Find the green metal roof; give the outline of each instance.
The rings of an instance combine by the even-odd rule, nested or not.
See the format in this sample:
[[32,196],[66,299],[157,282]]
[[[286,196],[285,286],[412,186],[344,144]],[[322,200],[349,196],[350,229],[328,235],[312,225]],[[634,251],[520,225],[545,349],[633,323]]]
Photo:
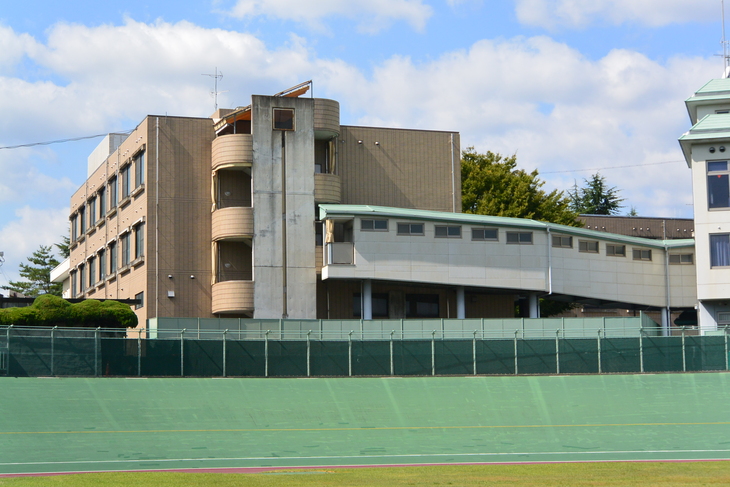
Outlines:
[[658,240],[627,236],[575,227],[527,219],[434,211],[365,205],[345,205],[319,204],[321,220],[351,217],[376,217],[464,224],[486,226],[494,226],[523,229],[543,230],[561,234],[587,238],[597,239],[636,246],[661,249],[668,248],[685,248],[694,246],[694,239]]
[[691,166],[691,148],[694,142],[710,142],[725,139],[730,139],[730,114],[711,114],[706,116],[699,121],[686,133],[679,138],[679,142],[685,157],[688,166]]
[[726,92],[730,95],[730,78],[724,78],[720,79],[713,79],[709,81],[701,88],[694,94],[702,96],[706,94],[715,93]]

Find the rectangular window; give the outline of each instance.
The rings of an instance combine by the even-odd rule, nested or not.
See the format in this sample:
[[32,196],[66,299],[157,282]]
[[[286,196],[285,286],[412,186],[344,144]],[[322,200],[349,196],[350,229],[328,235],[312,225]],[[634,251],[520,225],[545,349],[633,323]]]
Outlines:
[[436,294],[406,294],[406,318],[439,318],[439,296]]
[[273,108],[273,128],[276,130],[294,130],[294,109],[282,108]]
[[99,280],[101,281],[105,279],[106,275],[106,257],[105,252],[103,249],[98,252],[98,260]]
[[710,234],[710,247],[711,267],[723,267],[730,266],[730,234]]
[[626,249],[625,245],[610,244],[606,244],[606,256],[616,256],[625,257],[626,253]]
[[99,219],[104,219],[106,212],[106,199],[105,201],[106,193],[105,189],[103,186],[99,189],[97,197],[99,206]]
[[83,235],[86,231],[87,227],[86,216],[86,207],[82,205],[79,209],[79,227],[80,235]]
[[726,208],[730,207],[730,187],[729,183],[730,171],[728,171],[728,161],[707,161],[707,168],[708,205],[710,209],[715,208]]
[[669,264],[676,265],[691,265],[693,262],[693,254],[669,254]]
[[128,232],[124,234],[124,235],[120,237],[121,241],[122,263],[122,267],[127,267],[130,263],[130,233]]
[[96,223],[97,219],[96,208],[96,198],[94,197],[89,200],[87,204],[89,213],[89,225],[92,226]]
[[117,249],[116,242],[111,242],[108,244],[109,254],[109,269],[111,273],[116,272],[118,264],[117,253]]
[[590,253],[599,253],[599,241],[585,241],[579,240],[579,252]]
[[93,287],[96,282],[96,273],[95,260],[93,257],[88,260],[88,269],[89,283],[89,287]]
[[121,195],[122,199],[128,198],[131,192],[130,171],[130,164],[121,169]]
[[77,280],[77,272],[71,272],[70,275],[71,293],[71,297],[76,297],[77,293],[78,293]]
[[73,215],[70,222],[71,237],[70,239],[72,243],[76,241],[78,238],[78,215]]
[[[372,310],[372,318],[388,318],[389,297],[388,293],[373,293],[371,302]],[[361,305],[362,307],[362,299],[360,293],[355,293],[353,296],[353,317],[358,318],[362,318]]]
[[397,235],[411,235],[420,236],[424,235],[424,224],[420,223],[397,223]]
[[117,180],[116,176],[109,179],[109,205],[110,209],[116,208],[118,201],[118,195]]
[[145,170],[145,152],[141,151],[134,156],[135,176],[135,188],[137,188],[144,184]]
[[78,267],[79,283],[79,293],[83,293],[86,288],[85,283],[86,285],[85,277],[86,279],[85,269],[83,265],[82,265]]
[[532,244],[532,232],[506,232],[506,242],[509,244],[518,244],[525,245]]
[[388,219],[361,219],[361,231],[388,231]]
[[568,236],[552,236],[552,247],[563,248],[572,248],[572,237]]
[[436,225],[435,228],[435,237],[440,238],[461,238],[461,226],[440,226]]
[[498,229],[483,228],[485,229],[477,228],[472,228],[472,241],[498,241]]
[[140,258],[144,256],[144,223],[139,223],[134,229],[135,242],[134,257],[135,260]]
[[633,260],[637,260],[650,261],[652,260],[652,252],[651,250],[639,249],[633,249]]
[[144,292],[140,292],[134,296],[134,299],[138,302],[134,305],[134,309],[139,309],[144,307]]

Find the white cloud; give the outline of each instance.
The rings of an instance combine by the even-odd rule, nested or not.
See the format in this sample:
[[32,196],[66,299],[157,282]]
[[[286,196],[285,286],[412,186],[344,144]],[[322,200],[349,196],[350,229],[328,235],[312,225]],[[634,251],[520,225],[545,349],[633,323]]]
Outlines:
[[305,23],[311,26],[321,29],[323,19],[335,16],[343,17],[357,21],[359,30],[363,32],[375,33],[387,27],[394,21],[404,21],[417,31],[423,31],[427,20],[431,17],[433,12],[431,7],[423,3],[423,0],[349,0],[345,2],[338,0],[319,0],[315,2],[303,2],[299,0],[238,0],[236,4],[229,12],[231,16],[242,19],[260,16],[264,16]]
[[601,22],[617,25],[624,23],[635,23],[652,27],[656,27],[676,23],[683,23],[693,21],[720,21],[719,2],[691,2],[683,0],[515,0],[517,17],[522,24],[552,29],[557,27],[578,28],[586,28],[590,23]]

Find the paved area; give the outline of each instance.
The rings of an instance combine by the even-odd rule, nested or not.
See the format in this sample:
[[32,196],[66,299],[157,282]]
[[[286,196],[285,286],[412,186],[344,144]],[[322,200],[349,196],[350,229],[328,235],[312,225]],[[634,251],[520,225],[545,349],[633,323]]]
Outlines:
[[181,469],[451,463],[730,459],[730,373],[687,374],[511,377],[337,378],[295,379],[146,379],[0,378],[0,474],[85,471]]

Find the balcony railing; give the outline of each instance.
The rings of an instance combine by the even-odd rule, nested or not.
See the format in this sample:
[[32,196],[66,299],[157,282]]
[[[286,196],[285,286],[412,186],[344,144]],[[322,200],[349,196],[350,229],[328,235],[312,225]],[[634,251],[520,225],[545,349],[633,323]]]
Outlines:
[[331,242],[326,244],[326,265],[334,265],[341,264],[350,265],[354,264],[354,244],[351,242]]

